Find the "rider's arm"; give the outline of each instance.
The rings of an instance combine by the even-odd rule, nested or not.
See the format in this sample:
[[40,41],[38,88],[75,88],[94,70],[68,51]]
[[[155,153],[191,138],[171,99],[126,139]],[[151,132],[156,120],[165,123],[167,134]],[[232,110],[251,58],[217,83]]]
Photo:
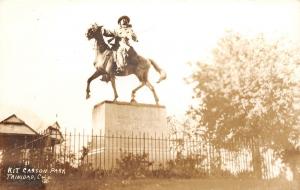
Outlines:
[[133,31],[132,36],[132,40],[136,42],[138,42],[138,40],[136,35]]
[[134,29],[130,28],[130,32],[131,38],[133,41],[138,42],[137,36],[133,30]]
[[115,31],[112,31],[102,28],[102,32],[103,36],[108,37],[115,37],[116,35]]

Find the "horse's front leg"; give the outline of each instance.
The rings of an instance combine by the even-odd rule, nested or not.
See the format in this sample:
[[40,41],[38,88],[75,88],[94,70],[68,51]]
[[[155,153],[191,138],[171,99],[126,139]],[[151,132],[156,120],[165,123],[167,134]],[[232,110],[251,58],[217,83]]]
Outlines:
[[115,77],[115,76],[116,75],[112,74],[113,62],[114,64],[113,59],[113,58],[111,55],[108,61],[107,60],[107,65],[105,69],[106,72],[108,76],[112,86],[114,94],[114,98],[113,100],[114,102],[117,101],[118,95],[116,88]]
[[131,103],[136,103],[135,97],[135,93],[146,84],[144,83],[146,82],[142,82],[140,85],[133,90],[132,89],[131,98]]
[[115,76],[111,75],[110,74],[110,78],[113,90],[114,94],[114,101],[113,99],[114,102],[117,101],[118,95],[116,88],[115,80]]
[[97,71],[93,74],[91,74],[93,75],[89,77],[87,81],[86,95],[86,99],[88,99],[90,96],[90,84],[91,82],[102,74],[104,74],[98,71]]

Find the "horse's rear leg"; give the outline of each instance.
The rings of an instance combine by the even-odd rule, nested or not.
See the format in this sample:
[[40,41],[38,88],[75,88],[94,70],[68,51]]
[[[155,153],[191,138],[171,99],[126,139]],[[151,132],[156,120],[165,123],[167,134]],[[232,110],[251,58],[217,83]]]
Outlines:
[[103,74],[102,72],[98,71],[97,71],[93,74],[91,74],[93,75],[89,77],[87,81],[86,95],[86,99],[88,99],[90,96],[90,83],[96,78]]
[[139,86],[132,91],[131,98],[131,103],[136,103],[135,97],[135,93],[141,88],[145,85],[145,82],[142,82]]
[[152,92],[154,96],[156,104],[158,105],[159,103],[159,99],[154,88],[150,82],[148,81],[147,80],[146,85]]
[[115,76],[111,75],[110,74],[110,78],[113,90],[114,94],[114,100],[112,101],[117,101],[118,95],[116,88],[115,80]]

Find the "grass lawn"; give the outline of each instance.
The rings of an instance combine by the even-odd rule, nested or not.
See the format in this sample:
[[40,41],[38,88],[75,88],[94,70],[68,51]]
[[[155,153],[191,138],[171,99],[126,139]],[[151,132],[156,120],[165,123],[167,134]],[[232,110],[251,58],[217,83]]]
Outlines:
[[[248,179],[182,179],[138,179],[132,180],[110,179],[101,180],[91,179],[83,179],[77,178],[71,179],[70,178],[63,180],[64,179],[59,179],[46,184],[46,190],[300,190],[300,182],[289,182],[285,180],[274,180],[268,181]],[[0,190],[13,190],[20,189],[25,190],[24,187],[18,188],[11,186],[0,184]],[[25,188],[27,189],[35,189],[37,188]]]
[[88,179],[84,180],[77,179],[77,180],[59,181],[48,183],[46,189],[49,190],[55,190],[59,189],[66,190],[86,190],[84,189],[93,190],[156,190],[299,190],[300,185],[295,182],[290,182],[283,180],[274,180],[270,181],[256,180],[252,180],[226,179],[149,179],[127,180],[114,179],[104,180],[92,180]]

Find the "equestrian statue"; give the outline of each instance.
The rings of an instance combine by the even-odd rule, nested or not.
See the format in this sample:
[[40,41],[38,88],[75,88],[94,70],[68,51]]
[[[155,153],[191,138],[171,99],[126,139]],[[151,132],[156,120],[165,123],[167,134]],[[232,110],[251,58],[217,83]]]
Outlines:
[[[131,103],[136,103],[135,96],[136,92],[141,88],[146,85],[152,92],[156,103],[158,106],[159,99],[152,84],[148,81],[148,74],[151,64],[160,75],[160,79],[156,82],[158,83],[167,78],[165,71],[160,68],[152,59],[147,59],[137,54],[133,47],[130,45],[129,41],[132,40],[138,42],[137,37],[133,30],[128,16],[123,16],[118,19],[119,28],[113,31],[108,30],[101,26],[94,24],[89,28],[86,34],[87,40],[95,39],[96,49],[96,55],[94,63],[96,70],[87,80],[86,96],[87,100],[90,96],[90,83],[95,79],[101,76],[101,80],[107,82],[111,82],[114,94],[114,100],[112,101],[117,101],[118,95],[116,88],[115,79],[116,76],[127,76],[132,74],[136,75],[141,83],[139,86],[132,90],[131,97]],[[104,37],[108,37],[108,44],[105,42]]]

